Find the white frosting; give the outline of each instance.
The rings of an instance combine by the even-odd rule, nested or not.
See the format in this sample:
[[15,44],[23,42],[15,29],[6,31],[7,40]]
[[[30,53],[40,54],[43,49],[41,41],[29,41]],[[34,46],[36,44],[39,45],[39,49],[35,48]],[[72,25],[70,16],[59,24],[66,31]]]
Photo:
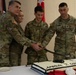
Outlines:
[[75,70],[71,67],[65,69],[65,73],[68,75],[76,75],[76,74]]

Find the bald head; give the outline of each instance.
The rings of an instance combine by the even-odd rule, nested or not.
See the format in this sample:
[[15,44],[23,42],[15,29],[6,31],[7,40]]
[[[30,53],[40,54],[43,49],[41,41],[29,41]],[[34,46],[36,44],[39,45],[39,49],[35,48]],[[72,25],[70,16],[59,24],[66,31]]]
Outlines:
[[24,15],[22,11],[20,10],[19,14],[18,15],[17,17],[16,15],[16,21],[19,23],[21,23],[23,20]]

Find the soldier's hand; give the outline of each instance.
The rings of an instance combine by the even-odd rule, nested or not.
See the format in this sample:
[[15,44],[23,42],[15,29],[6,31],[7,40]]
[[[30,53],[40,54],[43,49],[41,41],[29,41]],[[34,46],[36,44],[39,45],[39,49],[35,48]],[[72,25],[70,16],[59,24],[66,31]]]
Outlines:
[[36,51],[39,51],[43,49],[36,43],[34,43],[30,46]]
[[39,46],[40,47],[43,49],[45,48],[40,44],[42,43],[37,43]]

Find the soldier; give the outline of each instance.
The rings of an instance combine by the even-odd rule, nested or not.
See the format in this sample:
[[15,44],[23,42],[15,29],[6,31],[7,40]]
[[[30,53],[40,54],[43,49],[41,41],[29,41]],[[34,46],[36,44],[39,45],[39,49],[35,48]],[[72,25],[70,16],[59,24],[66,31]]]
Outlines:
[[75,41],[76,25],[76,18],[73,17],[68,14],[68,9],[69,11],[68,5],[64,2],[63,2],[59,4],[59,10],[60,16],[52,23],[51,23],[49,28],[47,32],[46,31],[46,36],[43,40],[43,43],[42,44],[44,48],[48,43],[55,33],[56,33],[55,44],[55,45],[54,48],[55,46],[54,51],[63,55],[63,56],[58,55],[54,55],[54,61],[58,61],[64,59],[70,59],[75,58],[75,51],[74,47]]
[[22,45],[32,46],[33,48],[37,50],[41,49],[38,45],[37,43],[36,45],[36,42],[30,40],[24,36],[20,33],[17,27],[18,23],[15,21],[14,16],[18,15],[20,11],[21,3],[19,1],[13,0],[15,1],[11,1],[9,2],[8,11],[6,13],[1,15],[0,18],[0,67],[3,66],[10,66],[9,57],[10,43],[11,45],[12,39],[14,39],[19,43]]
[[[11,66],[20,66],[21,64],[21,55],[23,50],[23,46],[22,45],[18,43],[13,39],[10,46],[10,54],[9,52],[10,56],[10,62]],[[24,15],[22,11],[20,9],[20,11],[18,15],[19,16],[15,16],[15,19],[17,23],[19,23],[19,25],[17,25],[17,27],[19,31],[20,33],[21,31],[21,33],[24,37],[24,33],[22,32],[24,32],[20,24],[23,20]]]
[[[43,10],[41,6],[36,6],[38,7],[35,7],[34,11],[35,19],[31,21],[28,23],[27,24],[25,28],[25,35],[26,37],[39,43],[42,43],[42,40],[45,32],[48,28],[48,27],[47,23],[43,22],[42,19],[44,11]],[[27,65],[33,64],[35,62],[39,62],[48,60],[46,55],[46,51],[44,49],[42,50],[35,50],[31,47],[27,47],[26,51],[25,52],[27,55]]]

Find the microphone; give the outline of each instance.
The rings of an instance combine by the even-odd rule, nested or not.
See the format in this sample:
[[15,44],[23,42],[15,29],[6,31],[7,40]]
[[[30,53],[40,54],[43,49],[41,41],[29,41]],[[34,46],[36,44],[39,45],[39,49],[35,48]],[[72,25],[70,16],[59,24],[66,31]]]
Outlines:
[[[63,56],[66,58],[64,59],[69,59],[70,57],[70,55],[69,54],[65,55],[55,52],[51,51],[47,49],[45,49],[47,52],[58,55]],[[60,59],[52,61],[55,62],[64,63],[64,60],[63,59]]]

